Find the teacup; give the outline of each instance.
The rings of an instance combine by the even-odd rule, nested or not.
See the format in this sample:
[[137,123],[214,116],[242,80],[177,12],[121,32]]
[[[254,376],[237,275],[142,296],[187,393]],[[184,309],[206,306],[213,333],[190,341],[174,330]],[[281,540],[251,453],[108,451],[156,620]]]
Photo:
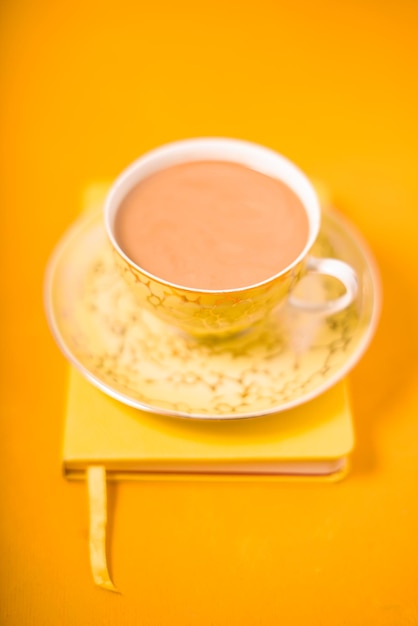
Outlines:
[[[288,159],[268,148],[240,140],[221,138],[202,138],[185,140],[163,146],[152,151],[139,158],[118,177],[112,186],[105,202],[105,223],[108,236],[114,251],[117,264],[141,306],[151,311],[167,322],[192,335],[203,337],[208,336],[223,337],[235,334],[262,322],[271,311],[285,301],[299,309],[317,311],[331,315],[344,309],[356,298],[358,281],[354,270],[344,262],[331,258],[315,258],[309,254],[318,236],[321,220],[321,211],[315,191],[307,177]],[[279,267],[261,280],[248,284],[223,288],[210,288],[179,283],[155,273],[134,260],[121,243],[116,234],[119,213],[124,202],[133,189],[151,177],[168,169],[192,163],[219,163],[239,165],[284,184],[295,196],[302,207],[307,225],[307,234],[302,248],[283,266]],[[292,293],[299,280],[310,273],[322,274],[333,277],[342,283],[345,291],[339,298],[314,304],[296,299]],[[202,250],[204,254],[210,259],[210,250]]]

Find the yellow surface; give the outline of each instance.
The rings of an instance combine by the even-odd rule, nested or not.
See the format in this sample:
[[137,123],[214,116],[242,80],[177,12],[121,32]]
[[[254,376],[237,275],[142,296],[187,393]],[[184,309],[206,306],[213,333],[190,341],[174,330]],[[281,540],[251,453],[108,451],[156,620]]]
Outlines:
[[[2,235],[1,376],[1,582],[0,623],[9,625],[106,625],[253,625],[408,626],[417,622],[418,432],[418,283],[418,175],[417,3],[412,0],[245,2],[70,2],[6,0],[1,4],[0,134]],[[112,506],[110,566],[121,595],[110,594],[93,586],[87,556],[88,522],[85,484],[68,484],[59,473],[66,366],[46,327],[41,296],[44,268],[53,246],[81,209],[81,192],[91,180],[110,179],[142,152],[164,142],[195,135],[231,135],[259,142],[278,149],[332,189],[338,207],[358,226],[372,246],[381,268],[385,299],[382,320],[375,341],[350,378],[357,439],[351,475],[339,485],[215,483],[125,483],[111,486],[108,503]]]

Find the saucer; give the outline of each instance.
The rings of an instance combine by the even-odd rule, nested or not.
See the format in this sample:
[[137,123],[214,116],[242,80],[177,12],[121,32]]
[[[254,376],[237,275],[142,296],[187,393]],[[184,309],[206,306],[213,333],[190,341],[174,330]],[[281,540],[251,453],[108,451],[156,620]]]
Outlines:
[[[342,312],[327,317],[294,309],[287,303],[274,312],[261,326],[228,340],[201,340],[185,335],[138,307],[115,267],[113,253],[107,240],[101,211],[83,215],[66,234],[58,245],[49,263],[45,286],[45,304],[50,328],[60,348],[69,361],[94,385],[118,401],[141,410],[179,417],[205,419],[230,419],[254,417],[285,410],[306,402],[322,393],[347,374],[364,353],[375,331],[380,308],[379,278],[374,261],[364,242],[349,223],[337,213],[327,211],[323,213],[321,231],[312,253],[316,256],[331,256],[346,261],[356,270],[359,280],[359,293],[355,302]],[[340,288],[333,279],[313,277],[302,280],[297,287],[299,299],[334,298]]]

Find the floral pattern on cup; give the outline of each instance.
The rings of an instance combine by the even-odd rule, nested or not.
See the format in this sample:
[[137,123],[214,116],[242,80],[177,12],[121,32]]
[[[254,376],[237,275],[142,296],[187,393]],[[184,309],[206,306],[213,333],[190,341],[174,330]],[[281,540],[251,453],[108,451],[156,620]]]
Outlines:
[[187,290],[154,279],[129,263],[113,250],[116,265],[125,281],[131,287],[133,295],[140,306],[144,307],[162,319],[195,336],[215,335],[220,337],[231,335],[260,322],[288,293],[299,279],[302,268],[301,263],[268,283],[232,293],[228,292],[203,292]]

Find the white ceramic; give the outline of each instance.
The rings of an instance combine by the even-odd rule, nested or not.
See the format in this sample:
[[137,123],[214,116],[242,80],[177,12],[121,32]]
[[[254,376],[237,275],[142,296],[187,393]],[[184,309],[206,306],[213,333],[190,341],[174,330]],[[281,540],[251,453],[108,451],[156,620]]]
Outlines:
[[[327,314],[333,314],[346,308],[356,298],[358,282],[354,269],[339,259],[317,259],[310,253],[318,235],[321,223],[321,211],[315,191],[308,179],[297,167],[286,158],[268,148],[240,140],[220,138],[202,138],[185,140],[163,146],[152,151],[139,158],[120,175],[112,186],[106,200],[104,214],[107,234],[115,252],[118,266],[142,306],[147,308],[166,321],[179,327],[192,335],[205,336],[227,336],[252,326],[265,319],[265,315],[290,296],[291,305],[300,309],[321,311]],[[286,267],[262,282],[235,289],[217,290],[193,289],[166,281],[140,267],[129,258],[119,244],[115,236],[115,222],[118,210],[124,198],[135,185],[155,172],[177,164],[202,160],[228,161],[244,165],[285,183],[300,199],[306,211],[309,224],[309,235],[305,246],[299,255]],[[335,277],[344,287],[344,294],[325,302],[313,304],[292,296],[292,291],[300,278],[313,272]]]

